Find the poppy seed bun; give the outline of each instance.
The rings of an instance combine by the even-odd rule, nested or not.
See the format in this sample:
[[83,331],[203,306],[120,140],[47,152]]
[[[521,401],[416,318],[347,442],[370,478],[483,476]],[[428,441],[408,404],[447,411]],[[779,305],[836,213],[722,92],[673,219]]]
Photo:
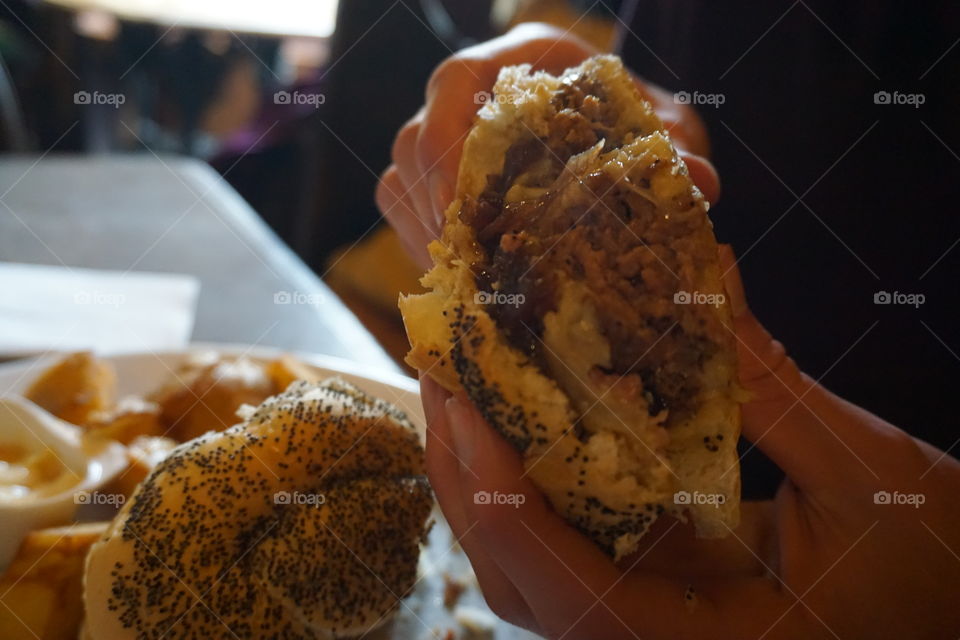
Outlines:
[[86,631],[93,640],[121,640],[125,638],[331,638],[362,634],[387,619],[415,582],[419,550],[433,498],[424,478],[423,451],[416,430],[401,412],[338,379],[318,384],[294,381],[284,393],[268,398],[257,409],[246,407],[243,423],[222,432],[210,432],[173,450],[147,477],[88,555],[85,576]]
[[617,559],[632,552],[649,526],[662,512],[693,520],[700,537],[721,537],[739,522],[739,470],[736,446],[740,428],[734,337],[706,204],[658,119],[616,57],[600,55],[556,77],[524,66],[502,68],[491,99],[481,108],[463,149],[455,199],[447,210],[442,237],[429,247],[435,265],[423,278],[428,294],[401,297],[400,307],[412,347],[407,361],[451,390],[463,389],[488,421],[522,454],[529,475],[559,513]]

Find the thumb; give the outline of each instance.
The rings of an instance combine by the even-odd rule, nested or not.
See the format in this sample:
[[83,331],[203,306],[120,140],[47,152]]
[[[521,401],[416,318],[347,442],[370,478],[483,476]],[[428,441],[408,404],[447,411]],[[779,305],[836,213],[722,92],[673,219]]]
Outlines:
[[874,443],[875,431],[864,417],[870,415],[832,394],[800,370],[781,343],[773,338],[752,313],[747,305],[741,278],[732,249],[724,244],[720,249],[721,267],[724,271],[724,281],[730,300],[738,351],[740,384],[751,397],[742,405],[742,430],[744,437],[776,463],[796,485],[807,489],[829,486],[850,476],[851,469],[876,476],[868,462]]
[[720,245],[720,259],[726,291],[729,296],[737,341],[740,383],[751,395],[755,405],[761,403],[771,408],[785,410],[810,388],[796,364],[787,354],[785,347],[766,330],[752,313],[747,304],[743,285],[736,259],[730,245]]

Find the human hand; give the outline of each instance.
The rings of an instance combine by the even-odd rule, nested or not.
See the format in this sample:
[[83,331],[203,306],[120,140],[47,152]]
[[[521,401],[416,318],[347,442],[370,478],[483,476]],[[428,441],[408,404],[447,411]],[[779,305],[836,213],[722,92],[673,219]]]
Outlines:
[[[407,251],[421,267],[427,268],[431,263],[426,247],[431,240],[439,236],[445,208],[453,198],[462,147],[480,105],[475,97],[491,90],[501,67],[529,62],[534,68],[558,73],[600,52],[564,31],[542,24],[524,23],[502,36],[458,52],[439,65],[428,82],[425,106],[398,132],[393,149],[393,163],[383,174],[376,193],[377,206],[396,230]],[[719,198],[719,180],[707,158],[709,147],[704,125],[690,105],[676,104],[671,93],[637,79],[637,86],[663,121],[688,168],[691,176],[711,203]]]
[[[551,638],[805,638],[956,638],[960,633],[960,609],[955,605],[960,574],[960,515],[955,497],[960,493],[960,462],[833,394],[801,372],[747,308],[732,252],[725,246],[721,252],[735,320],[742,384],[753,396],[743,407],[743,435],[779,465],[787,477],[773,501],[742,504],[742,524],[723,540],[698,540],[690,527],[665,516],[649,531],[639,552],[617,565],[555,513],[525,475],[521,457],[485,423],[466,398],[453,397],[424,375],[421,384],[427,423],[427,469],[442,510],[474,567],[488,604],[502,618]],[[474,496],[480,491],[518,496],[511,504],[477,503]]]

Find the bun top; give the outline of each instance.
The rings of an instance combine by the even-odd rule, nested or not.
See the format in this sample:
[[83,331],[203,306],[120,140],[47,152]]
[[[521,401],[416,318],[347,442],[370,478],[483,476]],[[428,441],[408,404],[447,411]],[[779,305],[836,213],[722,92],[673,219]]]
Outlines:
[[285,392],[243,411],[244,423],[220,433],[211,432],[180,446],[153,470],[88,555],[85,582],[88,635],[106,640],[151,637],[228,637],[225,627],[239,637],[316,638],[362,633],[384,620],[413,582],[425,521],[433,503],[424,477],[423,450],[413,426],[400,411],[337,378],[318,384],[294,382]]

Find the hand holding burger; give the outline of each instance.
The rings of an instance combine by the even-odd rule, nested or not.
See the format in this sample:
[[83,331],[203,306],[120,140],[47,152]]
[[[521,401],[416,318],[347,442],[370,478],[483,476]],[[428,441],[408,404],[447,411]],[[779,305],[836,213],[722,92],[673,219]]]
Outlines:
[[[478,398],[444,390],[457,387],[454,378],[423,376],[422,388],[429,425],[427,467],[444,513],[469,555],[491,607],[506,619],[550,637],[585,638],[608,637],[682,638],[721,637],[953,637],[960,633],[960,620],[951,591],[960,579],[960,526],[951,499],[960,487],[960,466],[955,459],[837,397],[800,372],[748,310],[731,250],[721,249],[719,267],[724,276],[739,367],[743,435],[781,467],[787,477],[774,502],[741,504],[739,525],[730,524],[725,538],[698,539],[698,526],[660,517],[624,554],[614,553],[565,511],[534,482],[525,448],[503,438],[503,424],[490,422],[473,407]],[[590,54],[582,45],[538,27],[527,27],[458,55],[440,67],[427,92],[427,106],[399,135],[394,158],[378,193],[378,202],[413,254],[425,266],[430,263],[424,244],[440,234],[448,204],[463,191],[456,175],[463,175],[460,153],[478,106],[471,98],[476,91],[489,91],[501,66],[525,62],[555,72],[574,65]],[[709,166],[683,150],[707,151],[690,116],[664,120],[691,178],[709,202],[717,196],[716,178]],[[654,111],[669,113],[655,90],[648,90]],[[498,249],[511,251],[517,244],[509,241]],[[507,205],[520,199],[502,193]],[[514,496],[511,500],[489,499],[485,496]]]

